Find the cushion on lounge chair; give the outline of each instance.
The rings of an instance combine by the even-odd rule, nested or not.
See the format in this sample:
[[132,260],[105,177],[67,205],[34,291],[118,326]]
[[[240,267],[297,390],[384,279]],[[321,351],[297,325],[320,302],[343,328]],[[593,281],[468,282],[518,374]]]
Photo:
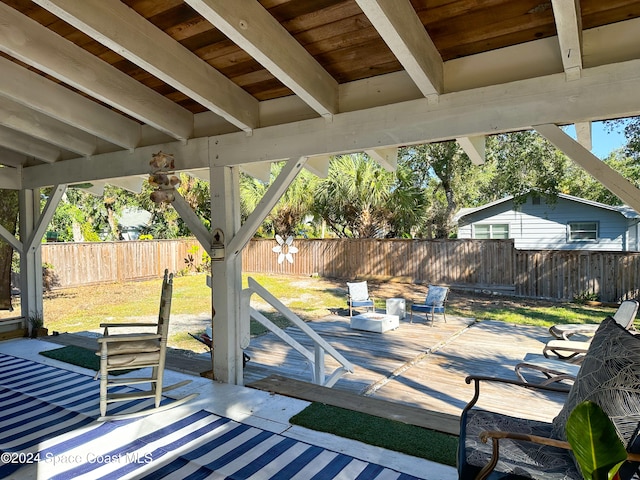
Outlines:
[[[572,335],[594,335],[600,324],[558,324],[549,328],[549,333],[556,338],[564,340],[570,340]],[[640,304],[637,300],[626,300],[622,302],[613,316],[614,320],[624,328],[631,330],[635,329],[633,323],[638,311]]]

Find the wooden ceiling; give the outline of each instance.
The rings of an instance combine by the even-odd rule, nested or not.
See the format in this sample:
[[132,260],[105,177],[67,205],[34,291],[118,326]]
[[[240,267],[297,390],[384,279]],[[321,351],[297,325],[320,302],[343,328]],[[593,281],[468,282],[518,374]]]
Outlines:
[[[531,113],[525,99],[550,89],[549,105],[559,102],[552,95],[578,95],[570,89],[585,88],[583,95],[595,95],[589,72],[624,82],[636,81],[640,51],[640,3],[636,0],[303,0],[1,0],[0,8],[0,69],[0,163],[10,167],[0,170],[0,186],[7,188],[47,185],[46,165],[57,182],[68,176],[70,182],[141,175],[144,163],[137,168],[121,167],[148,157],[148,149],[174,148],[185,156],[196,139],[211,145],[219,140],[240,153],[213,160],[251,170],[250,164],[286,158],[291,154],[274,141],[296,143],[295,154],[319,156],[357,149],[375,151],[408,143],[476,136],[534,125],[537,119],[520,119],[500,111],[499,100],[519,92],[507,111],[511,112],[519,102]],[[596,108],[541,115],[543,123],[581,123],[640,112],[634,101],[614,105],[609,98]],[[419,109],[451,123],[449,132],[417,133],[419,121],[406,120],[398,111],[417,116]],[[306,136],[312,127],[324,143],[305,152]],[[463,127],[467,115],[487,116],[487,125]],[[207,160],[193,160],[185,169],[207,168]],[[336,138],[349,127],[357,141]],[[557,86],[559,76],[567,86]],[[393,131],[407,122],[401,133]],[[372,118],[385,123],[369,124]],[[502,94],[488,88],[503,88]],[[212,146],[206,154],[211,162]]]

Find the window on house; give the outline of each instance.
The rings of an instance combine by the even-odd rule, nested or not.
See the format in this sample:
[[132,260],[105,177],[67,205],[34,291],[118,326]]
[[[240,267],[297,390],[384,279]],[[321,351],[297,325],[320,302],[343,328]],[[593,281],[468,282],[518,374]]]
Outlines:
[[475,224],[474,227],[474,239],[509,239],[509,224]]
[[573,241],[577,242],[582,241],[598,241],[598,222],[572,222],[568,224],[569,230],[569,241]]

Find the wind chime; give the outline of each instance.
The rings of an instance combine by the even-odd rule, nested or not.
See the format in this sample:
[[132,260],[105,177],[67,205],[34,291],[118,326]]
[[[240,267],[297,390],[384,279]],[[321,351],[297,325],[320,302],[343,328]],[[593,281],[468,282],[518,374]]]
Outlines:
[[173,174],[175,167],[174,158],[172,154],[167,154],[161,151],[157,153],[153,154],[150,164],[152,170],[148,180],[150,185],[156,189],[150,195],[150,199],[157,204],[174,202],[175,197],[175,189],[180,183],[179,177]]

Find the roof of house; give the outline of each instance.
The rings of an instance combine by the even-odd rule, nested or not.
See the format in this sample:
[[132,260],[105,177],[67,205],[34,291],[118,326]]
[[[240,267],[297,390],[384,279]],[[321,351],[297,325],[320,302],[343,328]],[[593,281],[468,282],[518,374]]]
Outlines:
[[[558,193],[557,196],[562,199],[595,207],[616,212],[627,218],[640,218],[640,214],[627,205],[618,206],[614,206],[562,193]],[[466,216],[492,207],[513,200],[515,196],[507,196],[503,198],[478,207],[460,209],[455,215],[454,220],[457,221]]]

